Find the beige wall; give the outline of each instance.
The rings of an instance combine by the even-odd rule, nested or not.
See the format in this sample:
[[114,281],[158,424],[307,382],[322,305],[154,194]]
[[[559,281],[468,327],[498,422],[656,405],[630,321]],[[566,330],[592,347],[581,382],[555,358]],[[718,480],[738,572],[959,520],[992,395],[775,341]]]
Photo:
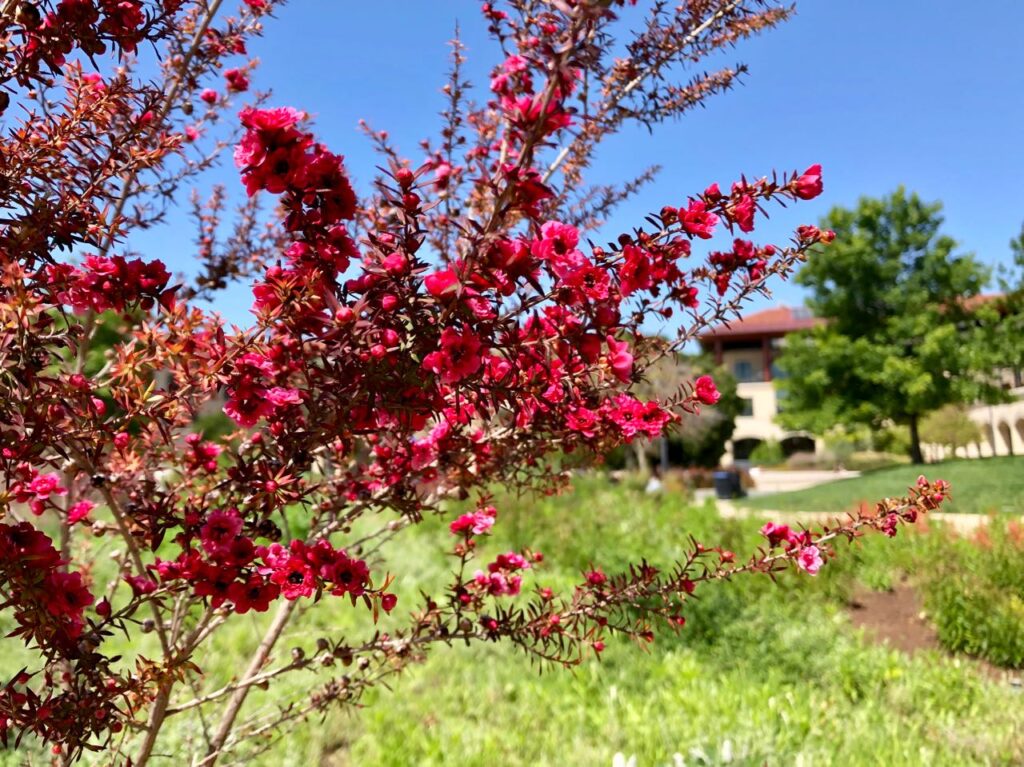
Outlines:
[[[1016,455],[1024,457],[1024,386],[1010,391],[1016,400],[1012,402],[993,406],[977,405],[968,411],[969,417],[981,427],[981,440],[977,443],[957,448],[955,457],[970,458]],[[924,445],[925,456],[929,460],[941,460],[953,457],[948,448],[936,445]]]
[[722,364],[728,369],[730,373],[735,374],[735,366],[737,362],[743,361],[749,364],[754,374],[758,378],[763,377],[763,352],[759,349],[742,350],[724,350],[722,356]]
[[764,440],[769,439],[780,440],[785,434],[784,430],[773,421],[777,411],[776,391],[772,382],[752,382],[737,384],[737,393],[741,398],[751,400],[753,405],[753,415],[737,417],[733,439],[756,438]]
[[[749,439],[780,441],[789,436],[801,435],[804,433],[787,431],[777,424],[774,419],[777,414],[777,395],[773,382],[749,382],[737,384],[737,393],[741,398],[752,400],[753,414],[749,416],[740,416],[736,418],[735,430],[731,440],[727,444],[726,452],[721,459],[722,465],[731,465],[734,461],[732,448],[734,441]],[[820,445],[816,439],[816,449],[820,449]],[[756,353],[759,362],[761,353]],[[727,360],[728,356],[723,356],[723,361]]]

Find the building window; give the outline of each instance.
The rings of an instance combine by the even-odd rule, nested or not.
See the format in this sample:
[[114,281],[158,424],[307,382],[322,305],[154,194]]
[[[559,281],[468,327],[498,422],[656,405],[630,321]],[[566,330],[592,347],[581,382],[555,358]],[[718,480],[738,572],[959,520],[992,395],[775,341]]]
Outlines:
[[751,382],[756,380],[753,366],[750,361],[741,360],[734,363],[734,376],[738,382]]
[[741,405],[740,414],[742,416],[750,417],[754,415],[753,400],[748,398],[741,398],[740,401]]

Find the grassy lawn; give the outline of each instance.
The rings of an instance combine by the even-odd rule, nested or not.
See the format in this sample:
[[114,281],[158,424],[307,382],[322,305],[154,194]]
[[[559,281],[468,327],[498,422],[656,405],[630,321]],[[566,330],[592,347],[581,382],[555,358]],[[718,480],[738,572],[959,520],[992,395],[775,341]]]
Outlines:
[[914,483],[918,475],[923,473],[931,479],[941,478],[951,482],[953,488],[952,501],[942,507],[944,511],[968,513],[1024,513],[1024,457],[1001,457],[973,460],[952,460],[923,466],[899,466],[868,472],[857,478],[840,480],[804,490],[761,496],[744,500],[742,505],[754,508],[788,511],[812,511],[839,512],[851,509],[862,501],[872,502],[886,496],[902,494],[903,490]]
[[[639,767],[677,765],[676,753],[689,765],[965,765],[1018,764],[1024,761],[1024,707],[1019,694],[979,672],[975,663],[933,651],[910,657],[866,642],[851,626],[844,602],[859,581],[879,587],[948,553],[935,533],[865,540],[847,548],[815,578],[794,572],[782,574],[777,584],[761,576],[705,587],[679,636],[662,636],[647,650],[613,639],[600,662],[591,661],[573,671],[538,667],[506,645],[444,648],[394,682],[394,691],[374,690],[363,710],[331,712],[325,720],[302,724],[266,752],[240,753],[223,764],[247,763],[247,767],[348,767],[352,765],[523,765],[611,765],[614,753],[636,754]],[[599,478],[579,479],[575,494],[531,501],[499,498],[500,519],[482,557],[529,543],[545,553],[545,565],[530,575],[526,585],[567,586],[592,562],[614,572],[640,553],[663,565],[679,555],[687,534],[746,553],[759,541],[756,521],[721,520],[711,506],[690,508],[673,495],[651,498],[629,483],[614,486]],[[448,578],[442,550],[450,543],[443,519],[430,519],[384,552],[393,572],[401,573],[399,612],[413,608],[418,589],[434,590]],[[311,646],[320,635],[360,637],[369,629],[364,616],[339,599],[306,613],[281,645],[283,655],[294,645]],[[267,618],[245,616],[198,660],[212,687],[237,674]],[[176,718],[158,765],[187,765],[186,754],[201,749],[202,719],[186,714]],[[310,673],[253,695],[246,709],[250,713],[305,696],[328,676]],[[3,767],[49,762],[30,746],[0,755]],[[0,673],[20,662],[15,650],[0,659]],[[1023,574],[1019,548],[1005,550]],[[1024,614],[1012,625],[1024,636]],[[380,628],[395,625],[401,616],[389,616]]]

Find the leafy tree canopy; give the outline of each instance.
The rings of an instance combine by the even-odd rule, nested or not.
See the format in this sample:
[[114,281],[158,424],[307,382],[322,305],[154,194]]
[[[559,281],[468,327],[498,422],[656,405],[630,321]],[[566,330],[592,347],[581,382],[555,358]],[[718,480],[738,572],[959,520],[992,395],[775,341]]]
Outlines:
[[922,416],[947,404],[998,396],[989,376],[993,366],[993,348],[974,313],[971,299],[980,294],[991,273],[970,254],[958,253],[957,241],[942,233],[941,203],[928,203],[901,188],[881,199],[862,198],[854,209],[834,208],[821,223],[836,232],[835,242],[825,251],[813,252],[796,280],[811,290],[810,307],[827,322],[818,328],[788,337],[779,365],[787,376],[782,384],[785,409],[779,420],[788,427],[822,431],[834,425],[864,423],[877,427],[889,421],[910,426],[912,459],[922,461],[917,423]]

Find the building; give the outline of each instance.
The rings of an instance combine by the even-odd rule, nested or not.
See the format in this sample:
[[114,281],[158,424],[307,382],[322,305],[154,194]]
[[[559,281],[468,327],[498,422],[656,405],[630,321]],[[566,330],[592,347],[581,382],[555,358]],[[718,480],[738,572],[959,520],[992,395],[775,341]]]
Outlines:
[[[817,452],[820,443],[811,433],[786,431],[774,421],[780,409],[775,382],[780,375],[773,362],[788,333],[813,327],[824,322],[805,308],[780,306],[749,314],[738,320],[706,331],[698,339],[705,353],[712,355],[716,363],[728,369],[736,379],[738,392],[744,403],[742,415],[737,418],[735,431],[722,460],[723,464],[746,461],[757,445],[770,439],[779,442],[787,456],[800,452]],[[982,436],[980,443],[957,448],[956,457],[973,458],[995,456],[1024,455],[1024,377],[1020,370],[1000,370],[998,375],[1011,397],[1011,402],[995,405],[978,404],[968,409],[969,417],[980,425]],[[951,457],[946,449],[936,445],[923,445],[927,460],[938,460]],[[997,297],[990,295],[976,296],[971,303],[980,305]]]
[[774,380],[780,376],[774,361],[788,333],[813,327],[824,322],[812,315],[809,309],[780,306],[746,315],[741,319],[711,329],[700,335],[698,339],[704,351],[713,356],[715,362],[729,370],[736,379],[738,394],[743,401],[744,409],[736,421],[736,427],[722,460],[724,464],[746,461],[757,445],[768,440],[778,441],[787,457],[797,452],[816,452],[816,437],[806,432],[786,431],[774,421],[779,410],[778,399]]
[[[1024,370],[1011,368],[995,371],[995,378],[1010,397],[1010,401],[993,405],[978,403],[968,408],[967,415],[980,427],[981,437],[980,442],[956,448],[956,457],[971,458],[1024,455]],[[947,447],[936,445],[924,445],[924,449],[927,460],[940,460],[953,457]],[[1004,294],[982,294],[967,300],[966,307],[972,311],[983,305],[1001,298]]]

